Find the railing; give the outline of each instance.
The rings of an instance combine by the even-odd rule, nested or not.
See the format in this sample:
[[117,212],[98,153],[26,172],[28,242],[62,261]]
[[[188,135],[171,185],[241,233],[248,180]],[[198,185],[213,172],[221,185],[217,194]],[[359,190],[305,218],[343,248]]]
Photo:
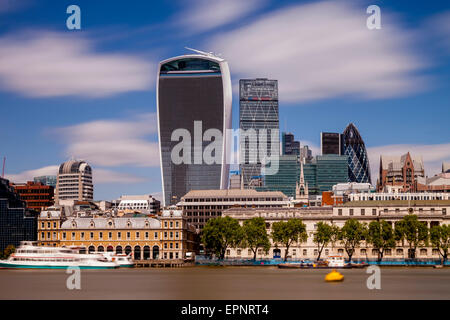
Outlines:
[[[210,258],[203,256],[196,256],[195,263],[197,265],[215,265],[219,266],[221,265],[234,266],[258,266],[262,265],[269,266],[274,266],[285,262],[283,258],[265,259],[258,259],[254,260],[252,259],[230,258],[222,259]],[[377,259],[366,259],[361,258],[359,259],[352,259],[352,263],[366,263],[370,265],[393,266],[430,266],[442,264],[442,260],[438,259],[422,259],[424,258],[410,259],[384,258],[380,263]],[[299,263],[307,261],[312,262],[308,259],[295,259],[289,258],[285,261],[292,263]],[[450,261],[446,261],[445,265],[450,267]],[[346,264],[350,261],[346,260]]]

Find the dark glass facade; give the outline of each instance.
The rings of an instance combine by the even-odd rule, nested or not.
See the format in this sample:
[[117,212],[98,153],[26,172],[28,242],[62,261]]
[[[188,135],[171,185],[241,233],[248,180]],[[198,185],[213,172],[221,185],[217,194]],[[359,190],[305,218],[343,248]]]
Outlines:
[[354,124],[350,123],[343,132],[344,154],[348,156],[348,174],[349,182],[367,183],[371,183],[371,179],[369,161],[368,155],[363,141],[359,132]]
[[282,137],[282,154],[285,155],[300,155],[300,143],[299,141],[295,141],[294,135],[291,133],[287,133],[283,132]]
[[3,251],[8,245],[12,245],[16,247],[20,246],[20,241],[37,241],[37,213],[26,208],[25,202],[21,200],[19,196],[9,184],[10,181],[0,178],[0,251]]
[[[261,159],[259,157],[259,146],[263,144],[259,140],[260,130],[265,129],[267,134],[266,141],[266,151],[268,156],[275,156],[279,155],[279,119],[278,98],[278,81],[265,79],[240,79],[240,127],[241,131],[240,138],[240,171],[243,177],[244,186],[248,186],[252,178],[261,176]],[[272,150],[271,139],[273,133],[277,135],[277,142],[278,146]],[[242,132],[247,132],[248,134],[244,136]],[[251,141],[255,141],[256,145],[252,144]],[[275,128],[276,132],[272,132]],[[276,154],[272,154],[273,150]]]
[[321,156],[317,156],[311,163],[306,163],[304,166],[304,174],[305,180],[308,184],[309,194],[315,195],[319,195],[323,192],[332,190],[332,186],[339,183],[346,183],[348,180],[348,175],[347,156],[333,155],[325,155]]
[[295,197],[296,188],[296,184],[299,180],[300,174],[300,165],[298,157],[295,155],[283,155],[279,157],[279,168],[277,173],[273,175],[266,175],[264,178],[264,187],[258,187],[254,189],[261,191],[281,191],[287,196],[291,197]]
[[[205,146],[209,145],[212,141],[202,141],[202,145],[194,145],[194,122],[201,121],[201,136],[207,129],[218,129],[223,136],[224,120],[224,86],[222,74],[219,64],[210,60],[199,58],[183,58],[170,61],[161,65],[158,82],[158,103],[160,146],[164,197],[165,205],[174,204],[190,190],[221,189],[222,163],[206,164],[202,156],[199,164],[194,162],[194,154],[200,146],[202,155]],[[177,129],[186,129],[190,134],[191,141],[184,141],[185,147],[191,150],[191,163],[174,164],[172,160],[171,153],[174,147],[179,144],[181,140],[171,141],[172,133]],[[222,158],[222,148],[218,156]]]
[[341,134],[337,133],[323,132],[321,134],[321,149],[322,155],[332,154],[341,155],[342,155],[342,151],[343,147],[342,143]]

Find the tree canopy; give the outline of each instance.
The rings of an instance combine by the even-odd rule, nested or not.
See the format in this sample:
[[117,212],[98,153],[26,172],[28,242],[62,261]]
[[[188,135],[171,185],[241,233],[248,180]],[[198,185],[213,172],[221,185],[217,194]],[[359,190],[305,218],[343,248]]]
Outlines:
[[407,242],[410,248],[409,253],[409,258],[415,258],[416,254],[416,248],[419,246],[428,245],[428,228],[425,222],[419,221],[416,215],[405,215],[402,220],[398,221],[395,225],[395,239],[398,241]]
[[318,251],[318,255],[317,260],[320,260],[321,254],[325,246],[326,246],[331,242],[332,242],[336,233],[336,228],[335,228],[331,225],[327,224],[323,222],[318,222],[317,225],[317,230],[314,235],[314,241],[317,245]]
[[244,248],[249,248],[253,253],[253,259],[256,260],[257,252],[258,248],[262,248],[266,254],[269,252],[271,245],[268,234],[267,235],[266,224],[264,218],[258,217],[247,220],[243,223],[242,230],[243,235],[242,240],[240,246]]
[[361,241],[363,240],[366,233],[366,228],[364,224],[355,219],[349,219],[340,230],[340,234],[339,237],[349,258],[350,263],[356,248],[359,246]]
[[372,245],[374,249],[378,250],[378,261],[381,262],[383,258],[386,249],[395,248],[395,244],[396,246],[392,225],[384,220],[379,221],[373,221],[369,223],[367,232],[366,241]]
[[242,229],[237,220],[227,216],[225,217],[220,217],[208,220],[208,221],[203,230],[202,241],[205,247],[212,252],[221,259],[224,259],[226,252],[228,248],[232,247],[234,248],[238,246],[242,239]]
[[450,245],[450,225],[441,225],[437,226],[433,226],[430,230],[430,239],[431,243],[439,252],[443,259],[442,260],[442,264],[444,264],[448,257],[448,253]]
[[299,219],[289,219],[287,222],[281,221],[273,223],[272,228],[272,238],[275,243],[280,243],[287,248],[286,249],[284,257],[284,261],[288,260],[287,259],[289,248],[293,243],[301,243],[307,241],[308,236],[306,230],[306,225]]

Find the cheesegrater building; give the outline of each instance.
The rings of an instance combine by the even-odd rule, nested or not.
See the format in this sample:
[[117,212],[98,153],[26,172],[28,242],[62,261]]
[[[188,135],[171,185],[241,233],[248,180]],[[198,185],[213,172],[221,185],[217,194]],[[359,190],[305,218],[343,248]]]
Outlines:
[[[157,77],[157,104],[159,145],[161,169],[163,198],[165,206],[177,203],[189,190],[222,189],[227,188],[229,167],[227,163],[227,147],[226,130],[231,128],[232,94],[230,74],[228,64],[225,60],[209,53],[193,50],[199,53],[175,57],[160,62]],[[209,128],[222,134],[220,153],[214,157],[222,160],[220,162],[206,163],[204,159],[197,156],[200,150],[202,155],[205,148],[212,143],[211,139],[202,136]],[[181,143],[184,149],[179,153],[184,158],[189,157],[191,161],[178,163],[172,162],[172,150]],[[190,141],[180,141],[179,137],[175,136],[172,142],[172,135],[176,129],[182,129],[190,134]],[[190,156],[183,153],[188,148],[192,150]]]
[[[276,134],[277,141],[279,141],[279,117],[278,94],[278,81],[261,78],[255,79],[241,79],[239,92],[240,98],[240,170],[243,177],[243,181],[244,187],[248,187],[252,179],[260,177],[262,173],[262,159],[260,159],[260,148],[265,147],[268,156],[275,157],[279,156],[279,144],[275,149],[271,145],[271,138],[272,134]],[[267,133],[266,142],[260,141],[261,135],[261,130],[266,130]]]

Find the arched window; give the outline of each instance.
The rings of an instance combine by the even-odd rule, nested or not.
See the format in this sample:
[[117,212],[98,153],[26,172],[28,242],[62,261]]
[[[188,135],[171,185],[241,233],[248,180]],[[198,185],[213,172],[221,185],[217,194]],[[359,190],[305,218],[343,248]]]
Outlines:
[[150,247],[148,246],[144,246],[143,251],[143,259],[146,260],[150,259]]
[[134,249],[134,260],[141,260],[141,247],[139,246],[135,246]]
[[131,253],[132,251],[132,250],[131,246],[126,246],[125,249],[125,254],[127,255]]
[[152,255],[153,259],[159,259],[159,247],[155,245],[152,250]]
[[123,251],[122,246],[117,246],[116,249],[116,254],[122,254],[122,249]]
[[97,250],[99,252],[104,252],[104,247],[103,246],[99,246]]
[[107,252],[113,252],[114,250],[115,249],[111,246],[108,246],[107,248]]
[[88,251],[90,253],[96,252],[95,251],[95,247],[93,246],[89,246]]

